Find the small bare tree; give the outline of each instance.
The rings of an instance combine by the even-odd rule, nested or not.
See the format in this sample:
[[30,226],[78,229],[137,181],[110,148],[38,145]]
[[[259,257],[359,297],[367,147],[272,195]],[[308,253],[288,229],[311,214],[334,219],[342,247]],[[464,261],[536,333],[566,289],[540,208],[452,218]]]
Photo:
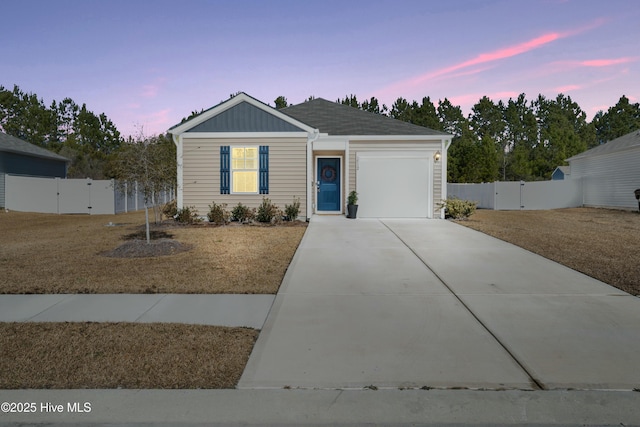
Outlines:
[[175,148],[170,139],[162,135],[158,136],[147,137],[141,132],[137,138],[126,143],[119,150],[114,162],[114,171],[117,178],[117,186],[122,190],[131,192],[134,186],[129,184],[138,183],[138,190],[143,192],[144,197],[146,228],[146,242],[150,244],[149,206],[154,208],[156,224],[160,218],[160,214],[158,205],[160,193],[174,187],[176,182],[176,163]]

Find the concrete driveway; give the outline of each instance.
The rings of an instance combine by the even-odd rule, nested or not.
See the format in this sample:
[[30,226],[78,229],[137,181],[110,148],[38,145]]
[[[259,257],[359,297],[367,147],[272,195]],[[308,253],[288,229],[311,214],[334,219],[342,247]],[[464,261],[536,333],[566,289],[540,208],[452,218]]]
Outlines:
[[438,220],[349,220],[343,217],[314,216],[291,264],[238,387],[243,388],[418,388],[615,389],[628,390],[640,387],[640,299],[532,253],[451,222]]

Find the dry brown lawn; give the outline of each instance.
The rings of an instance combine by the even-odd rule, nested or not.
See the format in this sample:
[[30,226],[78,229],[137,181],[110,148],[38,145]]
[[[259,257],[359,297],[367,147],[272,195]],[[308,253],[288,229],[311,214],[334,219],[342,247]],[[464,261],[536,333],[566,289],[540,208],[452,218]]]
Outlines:
[[460,221],[461,224],[514,244],[586,274],[634,295],[640,295],[640,215],[636,212],[606,209],[584,208],[565,209],[540,211],[503,211],[479,210],[466,221]]
[[239,380],[258,334],[255,330],[250,329],[195,325],[111,323],[0,323],[0,389],[49,389],[128,388],[134,389],[151,388],[233,388]]
[[[192,246],[191,250],[170,255],[142,258],[114,258],[101,255],[125,243],[124,235],[143,231],[144,212],[113,215],[63,215],[14,212],[4,213],[0,214],[0,285],[0,293],[276,293],[286,270],[306,228],[304,222],[294,226],[242,226],[232,225],[220,227],[206,225],[161,227],[162,230],[173,235],[172,240]],[[106,226],[111,222],[117,226]]]

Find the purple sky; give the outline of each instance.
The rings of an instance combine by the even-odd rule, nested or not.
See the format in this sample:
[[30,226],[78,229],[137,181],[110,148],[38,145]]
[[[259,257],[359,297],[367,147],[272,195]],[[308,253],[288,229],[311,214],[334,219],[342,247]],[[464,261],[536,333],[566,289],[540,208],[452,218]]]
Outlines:
[[553,98],[560,92],[570,95],[592,119],[594,112],[613,106],[624,93],[633,102],[640,102],[640,0],[423,0],[409,1],[289,0],[220,1],[110,0],[3,0],[0,6],[3,22],[0,28],[0,84],[10,89],[16,83],[24,92],[34,92],[47,103],[69,97],[98,114],[104,112],[124,135],[136,134],[141,126],[146,135],[163,132],[194,110],[206,109],[228,98],[231,93],[242,91],[272,105],[275,98],[283,94],[290,103],[300,103],[311,95],[332,100],[354,93],[360,101],[374,96],[389,106],[400,96],[412,101],[429,95],[434,102],[447,97],[466,114],[482,95],[505,100],[524,92],[530,101],[540,93]]

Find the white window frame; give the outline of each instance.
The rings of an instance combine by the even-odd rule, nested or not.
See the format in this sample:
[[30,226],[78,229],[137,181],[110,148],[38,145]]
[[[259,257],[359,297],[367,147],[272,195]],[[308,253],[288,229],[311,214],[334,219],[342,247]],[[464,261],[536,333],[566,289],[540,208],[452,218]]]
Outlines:
[[[247,195],[255,195],[259,194],[260,184],[259,180],[260,178],[259,169],[260,171],[260,159],[259,146],[247,145],[239,145],[235,146],[230,146],[230,194]],[[257,154],[256,159],[256,169],[238,169],[234,168],[234,164],[233,149],[241,148],[245,149],[246,154],[246,148],[255,149]],[[256,192],[238,192],[234,191],[234,172],[249,172],[255,170],[256,176]]]

